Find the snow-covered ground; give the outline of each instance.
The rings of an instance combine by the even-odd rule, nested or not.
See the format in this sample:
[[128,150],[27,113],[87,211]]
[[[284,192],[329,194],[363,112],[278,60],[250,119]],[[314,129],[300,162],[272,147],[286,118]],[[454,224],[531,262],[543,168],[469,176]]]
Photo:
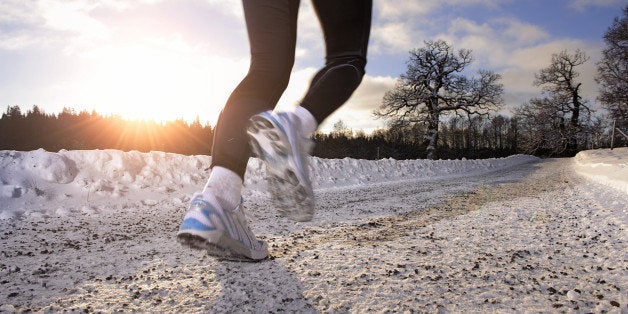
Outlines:
[[628,251],[625,244],[628,200],[628,148],[581,152],[576,158],[541,160],[527,155],[485,160],[398,161],[394,160],[311,159],[318,214],[309,223],[294,223],[276,216],[265,190],[264,169],[256,159],[250,160],[244,196],[253,231],[270,244],[271,258],[259,263],[222,262],[178,245],[174,238],[192,193],[204,185],[211,157],[178,155],[159,152],[81,151],[0,151],[0,311],[44,310],[213,312],[268,311],[430,311],[612,311],[627,311]]
[[619,148],[612,150],[593,150],[580,152],[575,158],[575,168],[578,173],[594,181],[620,190],[628,194],[628,148]]

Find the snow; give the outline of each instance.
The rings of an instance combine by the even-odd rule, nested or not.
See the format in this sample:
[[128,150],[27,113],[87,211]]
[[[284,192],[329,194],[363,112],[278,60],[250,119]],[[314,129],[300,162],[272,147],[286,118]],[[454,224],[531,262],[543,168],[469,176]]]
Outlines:
[[245,180],[244,203],[254,233],[269,243],[271,258],[258,264],[220,261],[179,245],[173,240],[191,195],[204,185],[211,160],[210,156],[188,156],[159,152],[144,153],[109,150],[77,151],[0,151],[0,311],[75,311],[240,312],[293,311],[304,312],[431,311],[478,312],[626,311],[628,282],[625,236],[628,201],[627,148],[581,152],[574,158],[544,160],[524,155],[482,160],[364,160],[311,158],[312,179],[317,199],[317,214],[312,222],[294,223],[277,216],[266,193],[265,170],[258,159],[251,159]]
[[575,158],[575,168],[578,173],[594,181],[618,189],[628,194],[628,147],[612,149],[602,149],[579,152]]
[[[27,152],[9,151],[0,151],[0,176],[3,205],[1,209],[5,218],[27,217],[31,215],[62,215],[88,208],[103,210],[114,200],[122,207],[130,201],[139,202],[147,206],[154,206],[167,195],[175,195],[173,201],[177,203],[186,203],[189,195],[172,192],[198,190],[205,182],[211,160],[210,156],[189,156],[160,152],[141,153],[136,151],[124,152],[113,150],[74,151],[47,152],[41,149]],[[388,159],[374,161],[347,159],[331,160],[312,158],[313,185],[316,190],[323,191],[329,189],[348,188],[376,183],[427,180],[456,177],[473,174],[477,175],[532,161],[534,157],[520,155],[502,159],[474,160],[470,161],[452,160],[427,161],[423,160],[403,161]],[[264,167],[259,160],[252,158],[246,180],[247,192],[252,195],[266,194]],[[59,208],[51,208],[50,203],[56,204]],[[47,202],[44,207],[42,200]]]

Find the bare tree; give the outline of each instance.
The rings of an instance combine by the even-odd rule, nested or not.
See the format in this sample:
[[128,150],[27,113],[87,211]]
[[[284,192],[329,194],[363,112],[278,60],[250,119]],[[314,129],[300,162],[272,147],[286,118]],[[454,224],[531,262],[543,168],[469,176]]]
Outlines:
[[501,107],[502,103],[503,85],[499,83],[501,76],[493,72],[480,70],[477,77],[466,77],[461,73],[472,61],[471,51],[464,49],[456,51],[446,42],[442,40],[425,42],[425,47],[411,51],[406,73],[401,76],[393,90],[387,92],[379,109],[374,112],[376,116],[391,119],[394,124],[412,124],[423,123],[427,124],[427,131],[424,137],[424,142],[427,147],[427,155],[428,159],[434,159],[438,140],[439,122],[442,115],[449,113],[472,115],[479,114],[486,114]]
[[333,128],[330,134],[335,137],[343,136],[348,138],[352,137],[353,133],[352,131],[341,118],[333,124]]
[[598,75],[595,80],[600,84],[600,94],[599,99],[610,113],[612,118],[616,120],[618,127],[624,129],[628,128],[628,5],[623,10],[623,17],[615,19],[612,25],[603,36],[607,46],[603,51],[602,59],[597,63],[598,67]]
[[540,155],[553,156],[562,154],[567,147],[567,139],[565,119],[564,115],[561,109],[563,102],[552,98],[536,98],[516,109],[515,117],[518,122],[518,129],[521,130],[521,138],[519,144],[523,152],[536,155]]
[[570,156],[576,153],[573,147],[586,148],[593,134],[600,130],[594,130],[592,122],[595,120],[590,110],[584,110],[581,115],[579,124],[577,129],[572,126],[570,111],[566,109],[565,105],[569,100],[567,96],[560,97],[556,97],[536,98],[531,100],[517,109],[514,118],[517,122],[518,130],[522,132],[519,136],[519,147],[523,152],[536,155],[551,156]]
[[504,140],[506,133],[506,127],[509,119],[501,115],[499,115],[491,119],[490,123],[491,127],[491,133],[490,131],[491,136],[492,148],[501,149],[505,147]]
[[577,80],[580,74],[576,71],[576,67],[586,63],[589,59],[584,52],[578,49],[574,54],[569,54],[566,50],[557,54],[553,54],[551,63],[547,68],[541,69],[539,73],[535,75],[536,79],[534,83],[537,86],[541,86],[548,99],[547,103],[551,103],[552,108],[563,113],[563,119],[568,117],[570,130],[566,148],[573,152],[577,151],[577,142],[576,135],[581,131],[580,116],[582,110],[589,110],[582,98],[581,93],[581,89],[582,83]]

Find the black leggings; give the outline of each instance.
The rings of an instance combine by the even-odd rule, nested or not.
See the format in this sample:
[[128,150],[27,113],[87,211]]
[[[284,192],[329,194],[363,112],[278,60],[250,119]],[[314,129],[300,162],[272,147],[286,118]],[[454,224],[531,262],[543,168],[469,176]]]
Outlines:
[[[251,154],[246,129],[250,117],[258,113],[274,108],[288,84],[294,62],[299,0],[242,0],[250,45],[251,61],[248,73],[232,93],[220,115],[216,126],[212,151],[212,166],[221,166],[232,170],[243,178],[249,158]],[[323,29],[326,47],[326,64],[314,77],[307,92],[300,105],[312,113],[319,124],[343,104],[351,95],[361,82],[364,73],[371,20],[372,0],[311,0]]]

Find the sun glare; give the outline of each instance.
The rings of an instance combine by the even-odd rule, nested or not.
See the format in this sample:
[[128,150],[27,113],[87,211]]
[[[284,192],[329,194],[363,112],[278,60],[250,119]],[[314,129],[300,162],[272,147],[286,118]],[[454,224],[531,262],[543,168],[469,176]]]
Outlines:
[[214,124],[228,96],[244,74],[249,61],[243,60],[236,61],[204,54],[202,52],[168,49],[158,46],[140,45],[128,47],[117,47],[100,52],[98,56],[99,67],[89,83],[92,97],[97,103],[96,111],[119,114],[126,119],[167,121],[181,118],[190,121],[198,117],[202,120]]

